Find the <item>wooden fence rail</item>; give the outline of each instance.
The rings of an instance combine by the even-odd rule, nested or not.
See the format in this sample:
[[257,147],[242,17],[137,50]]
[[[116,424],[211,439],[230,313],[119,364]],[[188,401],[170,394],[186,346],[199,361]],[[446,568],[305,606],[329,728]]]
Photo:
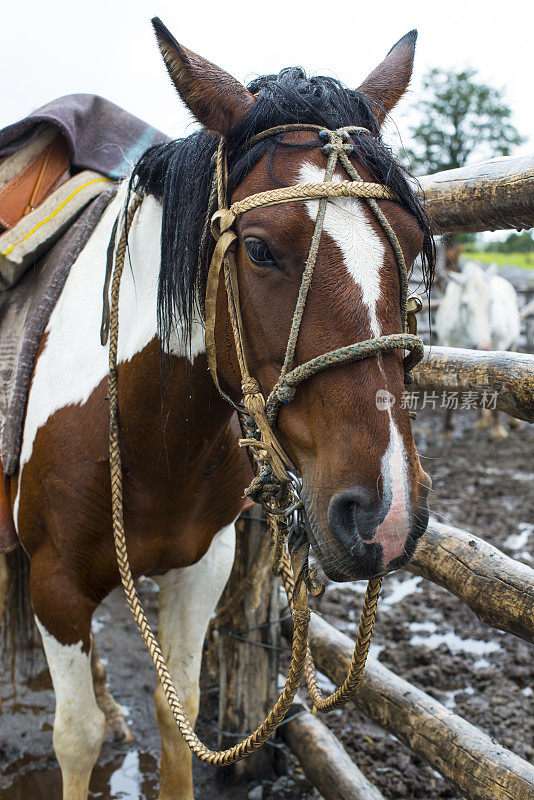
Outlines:
[[534,226],[534,155],[514,158],[503,157],[474,165],[421,177],[420,183],[424,196],[425,206],[435,233],[476,232],[499,229],[526,229]]
[[[355,703],[373,720],[390,731],[473,800],[525,800],[534,794],[534,769],[473,726],[375,660],[369,659]],[[272,625],[278,613],[276,587],[269,575],[268,536],[265,523],[254,508],[241,517],[237,526],[237,556],[233,574],[223,600],[223,616],[219,642],[219,658],[221,667],[220,728],[236,733],[236,739],[254,725],[267,708],[266,698],[275,694],[278,639],[277,627]],[[454,527],[431,521],[407,570],[445,587],[470,607],[486,623],[530,641],[534,640],[534,571],[476,536]],[[281,730],[282,737],[298,757],[308,777],[326,797],[381,799],[380,793],[351,762],[349,756],[322,722],[308,713],[289,721]],[[312,614],[310,642],[318,668],[334,681],[340,684],[349,665],[353,647],[351,640],[319,617]],[[273,750],[265,748],[251,759],[221,772],[219,778],[223,784],[238,778],[267,777],[273,765]],[[282,629],[289,636],[292,623],[286,618]],[[225,600],[229,601],[231,613],[224,613]],[[255,579],[247,582],[247,574]]]
[[[297,757],[308,779],[321,793],[325,800],[386,800],[382,794],[362,773],[353,762],[342,745],[326,725],[316,716],[307,711],[300,700],[291,709],[288,722],[283,725],[280,730],[282,738]],[[304,712],[291,718],[294,712]]]
[[494,546],[475,536],[452,526],[431,521],[425,534],[419,542],[415,556],[405,569],[411,572],[424,577],[446,588],[469,606],[483,622],[497,629],[512,633],[530,642],[534,642],[534,569],[507,556]]
[[427,395],[435,391],[440,399],[443,392],[458,392],[461,406],[463,393],[474,392],[479,400],[486,396],[486,405],[496,399],[496,409],[528,422],[534,422],[534,355],[495,350],[490,352],[434,346],[425,348],[425,357],[413,371],[414,383],[409,387],[409,391],[426,391]]
[[[367,716],[397,737],[460,789],[471,800],[531,800],[534,795],[534,767],[497,743],[475,726],[458,716],[427,694],[396,675],[376,659],[370,658],[353,701]],[[310,625],[310,644],[317,668],[338,684],[343,681],[351,660],[354,644],[350,639],[317,615],[313,613]]]

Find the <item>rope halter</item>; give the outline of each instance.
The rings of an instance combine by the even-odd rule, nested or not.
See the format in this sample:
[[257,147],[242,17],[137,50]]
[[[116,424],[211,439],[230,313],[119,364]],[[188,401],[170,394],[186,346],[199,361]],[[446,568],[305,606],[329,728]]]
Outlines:
[[[415,313],[421,306],[419,298],[407,298],[408,277],[404,256],[396,234],[377,203],[379,199],[397,200],[395,194],[385,186],[363,180],[348,157],[356,150],[350,138],[357,134],[372,135],[366,128],[352,126],[329,130],[320,126],[295,124],[272,128],[249,140],[244,148],[249,148],[261,140],[277,134],[296,130],[317,131],[327,161],[324,181],[320,183],[302,184],[257,193],[227,206],[227,167],[225,142],[221,139],[217,153],[216,170],[213,181],[213,194],[217,193],[218,209],[211,219],[211,230],[216,242],[208,274],[205,305],[206,327],[206,349],[210,373],[221,395],[234,405],[240,414],[247,435],[240,441],[240,445],[249,448],[256,476],[245,493],[263,505],[269,518],[286,516],[292,512],[299,498],[294,479],[295,470],[277,438],[275,430],[281,405],[291,402],[299,385],[307,379],[329,367],[349,363],[401,348],[410,351],[403,361],[406,384],[412,381],[410,371],[423,357],[423,343],[416,335]],[[365,200],[387,237],[395,254],[400,280],[400,301],[403,332],[369,339],[320,355],[301,365],[293,367],[296,345],[315,266],[329,198],[357,197]],[[267,400],[263,396],[257,380],[249,372],[245,349],[245,339],[240,306],[235,254],[237,246],[236,219],[249,210],[293,201],[319,199],[319,205],[309,251],[304,269],[281,373]],[[237,406],[221,389],[218,378],[215,333],[216,302],[221,269],[224,277],[230,318],[241,376],[243,406]],[[339,161],[351,179],[336,182],[332,179]]]

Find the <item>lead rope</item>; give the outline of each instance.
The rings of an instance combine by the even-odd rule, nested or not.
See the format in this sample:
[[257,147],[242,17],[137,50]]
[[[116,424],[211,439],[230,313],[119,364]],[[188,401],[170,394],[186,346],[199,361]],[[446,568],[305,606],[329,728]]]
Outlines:
[[[361,613],[355,645],[347,675],[343,683],[337,690],[327,697],[323,696],[318,684],[315,667],[309,643],[307,647],[305,670],[305,677],[307,688],[313,703],[313,711],[327,712],[341,707],[351,700],[361,680],[370,646],[382,582],[382,577],[369,579]],[[293,577],[287,552],[283,551],[280,573],[288,599],[290,610],[292,607],[292,599]]]
[[[285,550],[282,559],[282,578],[292,613],[293,631],[291,659],[285,686],[270,713],[256,730],[243,741],[225,750],[215,751],[208,748],[197,736],[183,708],[158,641],[151,628],[136,590],[128,558],[124,526],[122,465],[120,451],[118,411],[118,370],[117,361],[119,322],[119,295],[129,233],[135,215],[142,202],[142,196],[136,195],[125,216],[116,253],[112,283],[109,337],[109,361],[108,394],[110,426],[109,445],[113,533],[119,572],[127,603],[152,659],[160,682],[178,730],[191,751],[203,761],[214,766],[225,766],[251,755],[274,733],[287,714],[300,685],[305,665],[307,682],[310,670],[314,673],[312,686],[317,685],[308,644],[309,611],[304,576],[304,558],[301,551],[292,554],[292,564]],[[362,673],[369,645],[372,623],[369,628],[369,610],[374,622],[375,607],[366,611],[365,604],[350,672],[339,693],[350,683],[353,692]],[[313,704],[322,710],[320,698],[312,693]],[[358,674],[352,667],[358,664]],[[296,588],[294,575],[297,575]]]
[[301,682],[306,656],[308,625],[310,616],[304,579],[304,557],[302,550],[292,554],[291,570],[296,577],[296,588],[292,603],[293,633],[291,661],[285,686],[270,713],[256,730],[243,741],[225,750],[219,751],[210,750],[197,736],[182,706],[158,642],[150,626],[136,590],[127,555],[123,513],[123,483],[119,440],[117,347],[119,326],[118,305],[121,278],[124,266],[129,232],[134,216],[142,201],[138,194],[126,213],[116,253],[111,295],[108,392],[110,423],[109,445],[113,531],[119,571],[127,602],[152,659],[171,712],[180,733],[192,752],[205,762],[215,766],[228,765],[253,753],[271,736],[287,714]]

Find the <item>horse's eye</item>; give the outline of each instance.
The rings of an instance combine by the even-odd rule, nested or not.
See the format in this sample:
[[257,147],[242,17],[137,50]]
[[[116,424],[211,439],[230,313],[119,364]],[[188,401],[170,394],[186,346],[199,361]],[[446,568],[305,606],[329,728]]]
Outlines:
[[250,260],[256,265],[264,267],[272,267],[279,268],[271,252],[265,243],[259,239],[249,238],[245,240],[245,246]]

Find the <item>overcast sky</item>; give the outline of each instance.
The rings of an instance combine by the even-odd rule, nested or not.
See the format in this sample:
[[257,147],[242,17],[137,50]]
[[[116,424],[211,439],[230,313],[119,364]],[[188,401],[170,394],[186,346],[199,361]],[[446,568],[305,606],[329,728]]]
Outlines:
[[416,100],[421,75],[431,66],[451,68],[475,67],[486,82],[505,89],[516,127],[530,140],[515,152],[526,153],[534,151],[534,105],[532,97],[534,2],[525,0],[513,0],[510,5],[492,0],[432,0],[364,2],[341,0],[264,0],[260,3],[253,0],[189,0],[185,3],[178,0],[47,0],[24,0],[10,5],[2,20],[3,31],[0,64],[2,79],[0,127],[16,120],[46,102],[67,93],[86,92],[101,94],[171,135],[179,136],[190,130],[190,119],[171,86],[156,46],[149,19],[158,14],[180,42],[218,64],[242,81],[291,65],[299,64],[311,72],[333,75],[355,88],[403,34],[415,27],[419,32],[411,95],[401,102],[392,117],[405,142],[409,141],[410,107]]

